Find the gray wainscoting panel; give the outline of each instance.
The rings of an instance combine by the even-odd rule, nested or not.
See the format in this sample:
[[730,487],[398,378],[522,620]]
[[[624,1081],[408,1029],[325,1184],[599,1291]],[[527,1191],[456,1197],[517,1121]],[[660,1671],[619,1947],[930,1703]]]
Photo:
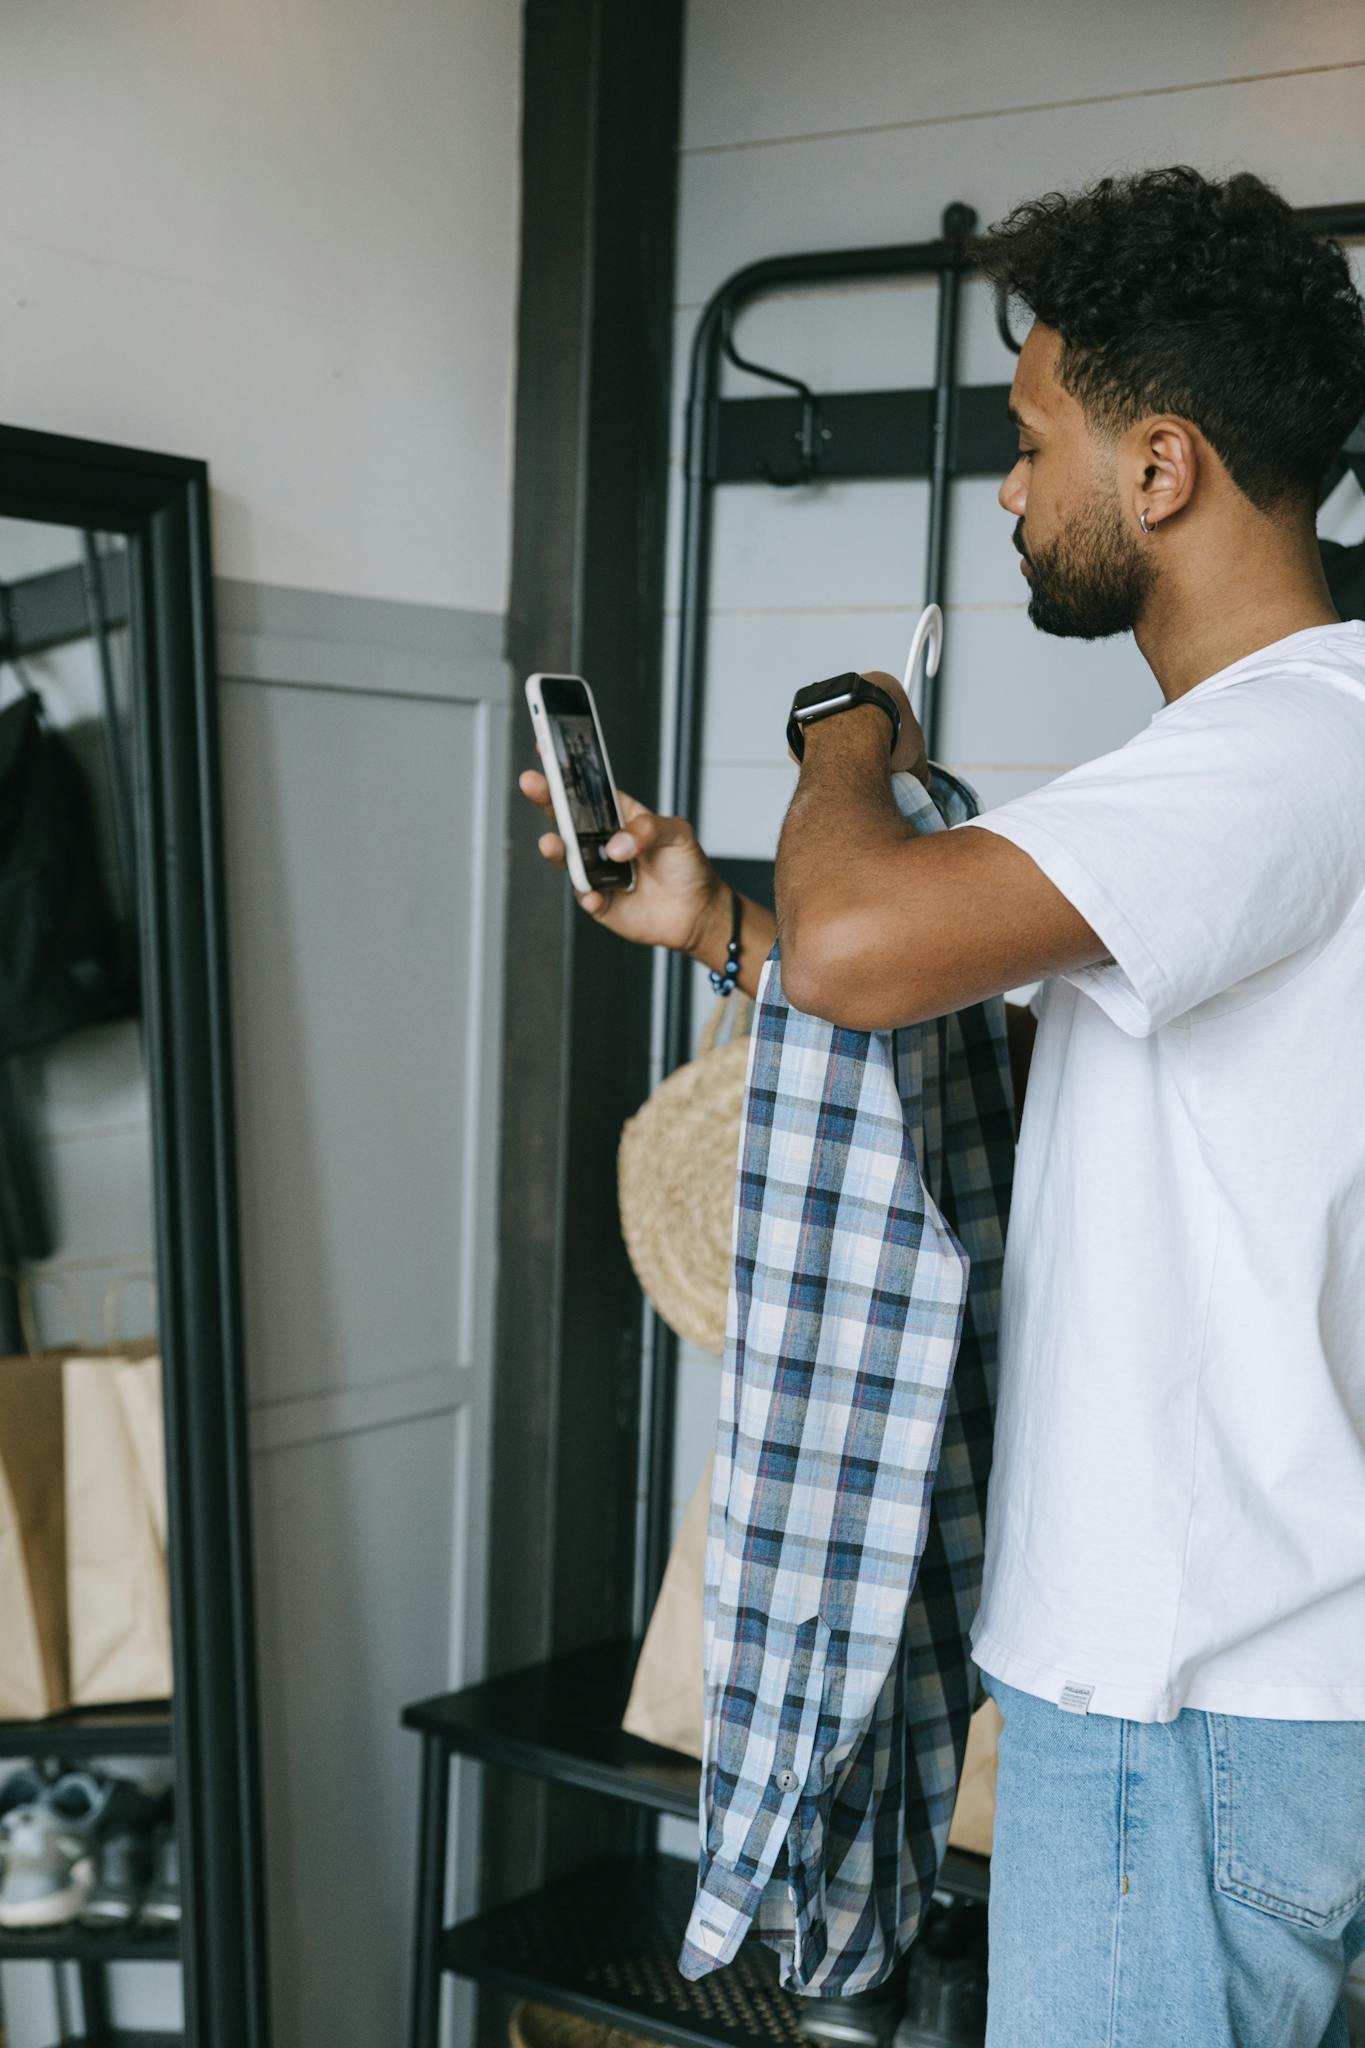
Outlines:
[[506,702],[502,615],[220,579],[215,588],[221,674],[274,683],[315,684],[364,692],[394,691],[467,701]]
[[[404,1701],[480,1676],[484,1644],[504,877],[502,843],[511,695],[500,617],[224,582],[218,586],[222,747],[260,1654],[275,2029],[291,2048],[364,2048],[401,2038],[405,2022],[418,1748],[397,1724]],[[454,1827],[454,1892],[467,1895],[477,1857],[475,1787],[459,1784]]]
[[255,996],[242,1006],[238,1054],[245,1109],[242,1149],[243,1235],[253,1277],[245,1321],[253,1403],[294,1400],[396,1377],[459,1358],[460,1299],[468,1287],[463,1171],[469,1109],[462,1086],[468,1052],[473,853],[484,710],[478,705],[224,682],[220,702],[234,798],[228,815],[234,981]]
[[450,1489],[461,1419],[448,1415],[290,1448],[256,1460],[256,1533],[265,1553],[259,1627],[265,1751],[264,1798],[277,2040],[281,2043],[397,2044],[402,2038],[415,1846],[415,1741],[397,1726],[397,1703],[444,1687],[452,1592]]

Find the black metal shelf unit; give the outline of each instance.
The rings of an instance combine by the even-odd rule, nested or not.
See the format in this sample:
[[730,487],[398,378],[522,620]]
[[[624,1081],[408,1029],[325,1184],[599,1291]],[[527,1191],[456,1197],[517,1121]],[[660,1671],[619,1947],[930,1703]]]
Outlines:
[[0,1759],[55,1755],[71,1761],[104,1756],[130,1756],[169,1755],[172,1745],[172,1725],[169,1704],[154,1703],[121,1707],[76,1709],[36,1721],[0,1723]]
[[[754,2042],[795,2043],[799,1999],[779,1986],[771,1952],[751,1941],[728,1967],[694,1984],[680,1977],[675,1964],[696,1881],[693,1860],[651,1852],[610,1861],[446,1929],[443,1922],[449,1766],[456,1754],[523,1771],[627,1802],[647,1813],[696,1818],[701,1776],[695,1760],[628,1735],[620,1726],[641,1645],[625,1640],[594,1647],[408,1707],[401,1718],[424,1742],[410,2048],[436,2048],[440,1981],[445,1971],[643,2032],[681,2048],[750,2048]],[[984,1899],[989,1885],[987,1859],[949,1850],[941,1886],[960,1897]]]
[[95,1966],[131,1961],[176,1963],[180,1956],[180,1938],[174,1930],[152,1932],[95,1930],[75,1924],[46,1929],[22,1930],[0,1930],[0,1962],[28,1961],[69,1962]]
[[185,2048],[185,2037],[182,2033],[114,2028],[88,2036],[79,2044],[79,2048]]
[[[565,2009],[641,2030],[678,2048],[755,2048],[756,2043],[798,2048],[797,1999],[781,1990],[771,1951],[747,1942],[731,1965],[694,1983],[680,1978],[675,1966],[679,1929],[686,1924],[695,1884],[695,1863],[673,1855],[618,1859],[555,1883],[529,1899],[479,1915],[446,1932],[441,1943],[441,1967],[509,1993],[544,1998]],[[553,1970],[552,1991],[546,1988],[547,1967]]]

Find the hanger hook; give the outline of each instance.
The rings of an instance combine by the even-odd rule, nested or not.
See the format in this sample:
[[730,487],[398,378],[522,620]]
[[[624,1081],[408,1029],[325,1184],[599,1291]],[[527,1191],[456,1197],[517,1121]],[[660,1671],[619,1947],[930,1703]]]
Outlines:
[[937,675],[941,658],[944,631],[942,610],[937,603],[931,603],[923,609],[916,626],[904,672],[903,686],[907,696],[914,705],[920,658],[924,656],[924,675],[930,679]]

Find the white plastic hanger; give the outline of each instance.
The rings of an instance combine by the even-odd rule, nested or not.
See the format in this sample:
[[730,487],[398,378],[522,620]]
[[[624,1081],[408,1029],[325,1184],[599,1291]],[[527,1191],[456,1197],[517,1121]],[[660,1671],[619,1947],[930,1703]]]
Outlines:
[[916,697],[920,656],[924,655],[924,676],[931,678],[937,674],[941,659],[944,629],[942,612],[938,603],[929,603],[922,612],[916,626],[904,672],[903,687],[918,718],[921,707]]

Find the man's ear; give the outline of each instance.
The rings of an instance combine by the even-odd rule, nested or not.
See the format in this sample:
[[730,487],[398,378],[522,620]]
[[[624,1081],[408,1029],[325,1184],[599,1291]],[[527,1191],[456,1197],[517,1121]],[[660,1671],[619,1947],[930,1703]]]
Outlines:
[[1142,526],[1145,517],[1145,530],[1151,533],[1190,504],[1198,480],[1200,460],[1198,437],[1188,423],[1172,416],[1160,416],[1142,422],[1132,430],[1132,443],[1125,466],[1128,473],[1127,496],[1133,525]]

